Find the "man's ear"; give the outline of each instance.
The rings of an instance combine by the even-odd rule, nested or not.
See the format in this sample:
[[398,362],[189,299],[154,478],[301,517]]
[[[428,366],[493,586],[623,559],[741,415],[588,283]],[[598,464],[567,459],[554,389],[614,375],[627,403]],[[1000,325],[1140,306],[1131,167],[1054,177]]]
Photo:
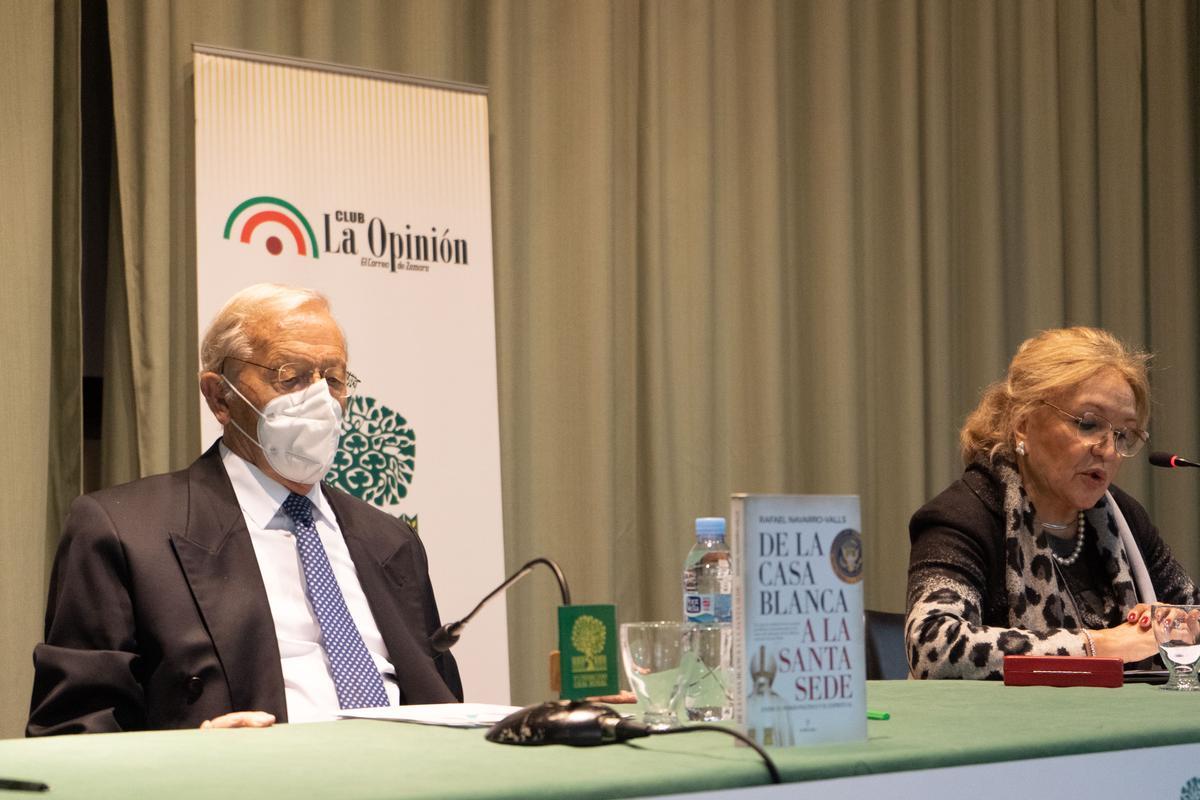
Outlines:
[[200,375],[200,388],[210,410],[220,425],[224,427],[230,419],[230,410],[225,382],[220,375],[211,371],[206,371]]

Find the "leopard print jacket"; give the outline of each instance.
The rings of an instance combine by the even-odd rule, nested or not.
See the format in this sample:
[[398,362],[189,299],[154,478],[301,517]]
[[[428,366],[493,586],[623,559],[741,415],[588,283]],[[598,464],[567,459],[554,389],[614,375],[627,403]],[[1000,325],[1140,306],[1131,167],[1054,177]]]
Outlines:
[[[1059,572],[1054,569],[1044,533],[1032,534],[1033,513],[1013,464],[999,461],[971,463],[962,478],[915,513],[910,523],[911,550],[908,583],[906,634],[910,674],[918,678],[1001,678],[1004,655],[1085,655],[1085,639]],[[1200,591],[1173,557],[1142,507],[1120,488],[1109,489],[1127,522],[1142,555],[1157,597],[1162,602],[1200,603]],[[1125,611],[1137,602],[1127,556],[1103,500],[1086,514],[1090,536],[1101,554],[1114,595]]]

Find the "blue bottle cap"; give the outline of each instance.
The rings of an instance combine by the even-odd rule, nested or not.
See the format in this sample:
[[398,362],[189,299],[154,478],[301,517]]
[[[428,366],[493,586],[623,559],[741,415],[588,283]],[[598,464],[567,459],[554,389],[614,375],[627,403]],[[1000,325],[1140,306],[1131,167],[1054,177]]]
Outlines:
[[695,519],[695,530],[697,538],[724,538],[726,530],[726,520],[722,517],[701,517]]

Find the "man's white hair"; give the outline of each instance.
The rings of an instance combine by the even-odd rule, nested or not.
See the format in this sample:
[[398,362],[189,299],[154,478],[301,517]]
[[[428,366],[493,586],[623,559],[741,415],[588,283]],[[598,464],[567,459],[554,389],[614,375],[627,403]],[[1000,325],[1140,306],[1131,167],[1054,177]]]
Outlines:
[[285,320],[289,314],[304,306],[316,304],[328,312],[330,303],[322,294],[310,289],[279,284],[262,283],[247,287],[230,298],[213,319],[203,338],[200,351],[202,370],[220,373],[223,361],[229,357],[244,359],[253,357],[253,344],[248,331],[257,323],[267,320]]

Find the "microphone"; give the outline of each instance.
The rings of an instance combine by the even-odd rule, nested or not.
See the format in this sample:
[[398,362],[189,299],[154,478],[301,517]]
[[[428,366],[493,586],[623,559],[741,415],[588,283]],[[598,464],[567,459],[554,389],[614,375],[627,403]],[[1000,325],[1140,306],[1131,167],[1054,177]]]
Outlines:
[[1180,457],[1177,455],[1161,451],[1155,451],[1150,453],[1148,459],[1151,465],[1164,468],[1193,467],[1200,468],[1200,464]]
[[429,641],[432,648],[437,652],[447,652],[457,643],[466,624],[495,596],[530,573],[535,565],[540,563],[549,567],[555,574],[559,587],[563,605],[570,606],[570,595],[566,580],[560,568],[553,560],[546,558],[535,558],[527,563],[482,599],[470,613],[460,620],[443,625],[431,635]]

